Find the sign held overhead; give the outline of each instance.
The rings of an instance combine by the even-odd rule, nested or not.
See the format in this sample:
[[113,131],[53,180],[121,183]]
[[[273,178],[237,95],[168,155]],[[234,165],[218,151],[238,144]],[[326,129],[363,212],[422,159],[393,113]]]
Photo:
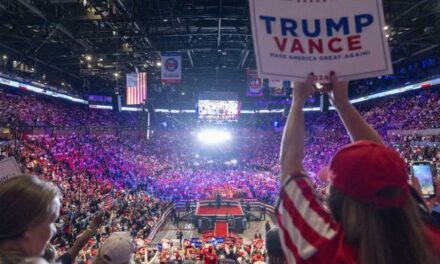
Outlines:
[[392,65],[389,52],[388,41],[383,30],[385,26],[384,21],[383,9],[381,0],[365,0],[361,1],[341,0],[314,1],[310,0],[271,0],[249,0],[255,52],[259,77],[273,79],[285,79],[297,81],[303,81],[310,72],[314,72],[322,83],[329,80],[329,72],[334,70],[340,79],[351,80],[377,76],[392,73]]

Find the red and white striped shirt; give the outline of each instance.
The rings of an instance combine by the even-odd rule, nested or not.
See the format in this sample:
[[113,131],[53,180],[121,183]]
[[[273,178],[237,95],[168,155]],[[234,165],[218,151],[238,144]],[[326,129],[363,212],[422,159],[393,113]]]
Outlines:
[[[344,242],[344,234],[340,225],[333,220],[331,216],[324,208],[318,198],[318,194],[307,177],[288,178],[283,184],[284,188],[281,193],[280,201],[277,212],[277,217],[280,230],[280,237],[287,262],[290,264],[313,264],[317,263],[336,264],[357,264],[357,249],[349,245]],[[440,230],[429,225],[426,225],[426,234],[435,255],[440,258]]]
[[340,226],[332,218],[318,199],[318,195],[307,177],[299,177],[292,179],[288,179],[281,194],[279,208],[278,206],[277,217],[280,230],[280,236],[286,259],[289,264],[310,264],[314,263],[341,264],[356,264],[357,251],[350,246],[345,244],[343,240],[344,236]]

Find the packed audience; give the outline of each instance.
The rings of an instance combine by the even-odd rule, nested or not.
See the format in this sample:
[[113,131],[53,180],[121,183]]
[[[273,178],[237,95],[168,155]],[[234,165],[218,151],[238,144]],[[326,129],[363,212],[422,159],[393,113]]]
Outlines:
[[[278,178],[280,170],[278,161],[281,129],[231,128],[234,137],[233,142],[225,146],[204,146],[196,141],[196,130],[187,127],[179,129],[155,129],[150,140],[128,137],[115,133],[106,134],[84,133],[73,130],[63,133],[27,135],[16,141],[5,135],[0,148],[0,159],[14,155],[24,171],[38,176],[57,185],[62,193],[60,218],[57,222],[57,233],[52,240],[60,253],[69,249],[90,223],[95,213],[103,209],[107,197],[111,197],[113,206],[106,208],[103,223],[79,253],[76,262],[88,263],[99,254],[98,249],[110,234],[117,231],[126,231],[138,241],[136,260],[143,264],[154,259],[160,261],[194,259],[197,254],[190,254],[181,247],[168,251],[168,259],[154,250],[147,236],[171,202],[182,199],[212,199],[217,192],[225,198],[254,198],[274,205],[280,188]],[[362,105],[362,114],[384,137],[387,144],[397,149],[407,162],[415,160],[430,160],[440,172],[440,135],[417,135],[417,131],[440,128],[440,91],[422,91],[415,95],[388,99]],[[12,95],[2,92],[0,96],[0,120],[7,123],[43,124],[48,126],[67,127],[93,126],[104,127],[121,126],[141,122],[136,114],[116,113],[57,103],[28,96]],[[348,135],[334,112],[306,114],[307,131],[315,136],[307,140],[305,165],[317,187],[326,187],[318,178],[319,171],[329,160],[339,148],[349,142]],[[234,245],[234,252],[246,252],[245,245]],[[219,256],[228,255],[228,248],[214,250]],[[255,262],[250,250],[244,258],[248,262]],[[415,130],[404,135],[402,130]]]

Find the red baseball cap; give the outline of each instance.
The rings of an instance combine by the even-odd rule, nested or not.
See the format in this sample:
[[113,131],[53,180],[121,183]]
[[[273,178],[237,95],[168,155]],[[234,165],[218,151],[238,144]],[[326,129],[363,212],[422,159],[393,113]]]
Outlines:
[[[403,207],[409,195],[408,175],[405,162],[397,152],[383,145],[368,141],[358,141],[354,143],[346,146],[337,152],[330,163],[330,167],[326,173],[331,174],[327,176],[331,181],[333,186],[342,193],[356,200],[370,204],[378,208]],[[379,191],[390,187],[400,189],[402,193],[391,198],[380,195]]]

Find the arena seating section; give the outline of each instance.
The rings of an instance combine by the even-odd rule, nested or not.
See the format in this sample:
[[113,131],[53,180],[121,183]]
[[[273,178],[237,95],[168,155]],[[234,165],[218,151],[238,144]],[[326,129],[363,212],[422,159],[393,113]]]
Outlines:
[[[280,189],[278,178],[280,170],[278,163],[281,131],[274,129],[262,129],[255,126],[231,128],[235,143],[217,149],[214,156],[205,155],[203,148],[194,143],[193,129],[187,128],[172,129],[156,128],[150,141],[136,136],[124,136],[117,133],[94,133],[92,128],[137,127],[140,119],[137,113],[118,113],[102,110],[92,110],[82,106],[46,100],[26,95],[8,94],[0,91],[0,127],[20,125],[61,128],[62,133],[52,129],[46,134],[35,135],[25,134],[15,142],[14,137],[4,134],[1,147],[0,159],[15,155],[23,171],[37,175],[56,184],[63,192],[63,203],[58,232],[53,241],[62,251],[72,244],[78,234],[86,228],[91,215],[98,210],[104,196],[111,193],[116,205],[106,216],[113,219],[111,225],[102,230],[102,235],[112,231],[126,230],[139,239],[146,239],[150,231],[170,202],[182,199],[212,199],[215,193],[220,192],[226,198],[254,198],[273,205]],[[415,135],[421,130],[440,128],[440,91],[432,89],[402,97],[388,98],[359,105],[363,116],[381,133],[387,144],[397,149],[408,162],[414,160],[431,160],[440,170],[440,135]],[[334,110],[327,113],[306,113],[308,136],[306,151],[305,166],[319,191],[326,187],[315,176],[339,147],[350,141]],[[97,242],[95,238],[80,254],[85,260],[97,253],[94,246]],[[232,157],[238,161],[235,165],[225,164]],[[408,136],[398,132],[409,129]],[[92,129],[84,130],[84,126]],[[215,228],[220,230],[220,224]]]

